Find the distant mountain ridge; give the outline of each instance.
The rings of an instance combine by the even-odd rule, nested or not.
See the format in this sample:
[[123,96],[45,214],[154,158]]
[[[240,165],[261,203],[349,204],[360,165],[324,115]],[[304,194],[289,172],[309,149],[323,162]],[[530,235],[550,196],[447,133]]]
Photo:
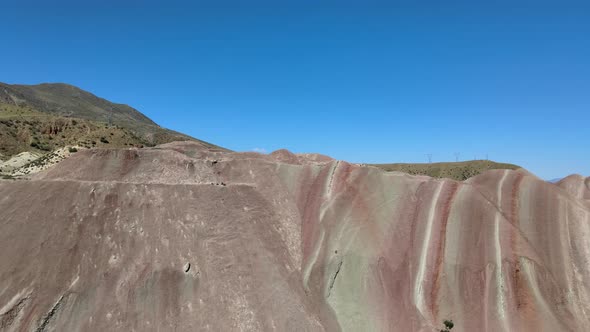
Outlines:
[[58,116],[77,118],[108,123],[131,130],[139,137],[153,145],[185,140],[195,140],[213,147],[217,146],[194,138],[178,132],[161,127],[149,118],[137,110],[125,104],[114,103],[72,85],[61,83],[46,83],[35,85],[25,85],[0,83],[0,104],[6,104],[18,106],[27,106],[41,112],[48,113]]
[[[207,147],[221,151],[228,150],[169,129],[163,128],[136,109],[127,105],[114,103],[72,85],[61,83],[45,83],[34,85],[8,84],[0,82],[0,161],[22,152],[42,153],[65,147],[74,146],[85,148],[122,148],[136,146],[152,146],[177,141],[195,140]],[[439,178],[447,178],[462,181],[491,169],[519,169],[521,166],[484,160],[466,161],[467,162],[419,164],[412,163],[380,164],[371,165],[387,171],[399,171],[414,175],[423,175]],[[70,120],[81,119],[90,123]]]
[[402,172],[414,175],[424,175],[439,178],[449,178],[459,181],[463,181],[486,171],[496,169],[501,169],[516,170],[521,168],[520,166],[507,163],[500,163],[488,160],[471,160],[473,161],[450,162],[426,163],[403,163],[381,164],[372,164],[386,171],[395,171]]

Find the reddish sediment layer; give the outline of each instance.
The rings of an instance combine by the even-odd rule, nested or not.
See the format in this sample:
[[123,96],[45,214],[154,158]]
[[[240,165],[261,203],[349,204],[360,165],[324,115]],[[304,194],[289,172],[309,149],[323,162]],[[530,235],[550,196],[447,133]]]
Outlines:
[[270,154],[218,152],[198,143],[175,142],[148,149],[82,151],[27,181],[0,181],[0,331],[196,331],[440,331],[444,319],[454,320],[456,331],[589,331],[590,323],[590,181],[580,176],[568,177],[554,186],[524,171],[492,170],[463,182],[386,172],[373,167],[356,165],[318,155],[298,155],[282,150]]

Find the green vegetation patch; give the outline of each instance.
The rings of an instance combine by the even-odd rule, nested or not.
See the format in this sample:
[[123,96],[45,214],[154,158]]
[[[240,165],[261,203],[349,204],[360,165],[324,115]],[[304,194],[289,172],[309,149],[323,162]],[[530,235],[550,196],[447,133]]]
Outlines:
[[19,106],[8,104],[0,104],[0,153],[4,159],[25,151],[46,153],[68,146],[79,146],[87,148],[98,147],[120,148],[132,146],[142,147],[150,142],[139,137],[132,131],[117,125],[111,125],[100,122],[54,115],[49,113],[38,112],[28,106]]
[[458,181],[462,181],[492,169],[509,169],[513,170],[521,168],[520,166],[506,163],[499,163],[487,160],[472,160],[474,161],[454,162],[428,163],[418,163],[414,164],[410,163],[378,164],[374,164],[372,165],[380,168],[386,171],[395,171],[407,173],[413,175],[424,175],[437,178],[450,178]]

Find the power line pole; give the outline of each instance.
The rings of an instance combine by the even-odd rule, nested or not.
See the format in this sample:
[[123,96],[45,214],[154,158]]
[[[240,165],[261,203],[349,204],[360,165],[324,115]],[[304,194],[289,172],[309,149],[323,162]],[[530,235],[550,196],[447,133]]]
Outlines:
[[430,152],[428,155],[427,153],[428,162],[429,164],[432,163],[432,155]]
[[455,152],[454,154],[455,158],[455,161],[458,162],[460,154],[459,152]]

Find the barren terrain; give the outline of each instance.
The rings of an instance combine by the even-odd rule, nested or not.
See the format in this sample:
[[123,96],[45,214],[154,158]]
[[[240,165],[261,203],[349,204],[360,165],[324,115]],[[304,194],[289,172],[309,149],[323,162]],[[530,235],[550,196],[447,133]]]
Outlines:
[[440,331],[444,319],[454,320],[456,331],[590,331],[590,191],[588,178],[571,176],[555,186],[523,170],[490,170],[463,182],[384,171],[376,167],[355,165],[316,155],[296,155],[282,149],[269,155],[221,151],[197,142],[175,142],[151,148],[82,150],[27,180],[0,180],[0,330],[9,331],[272,331]]

